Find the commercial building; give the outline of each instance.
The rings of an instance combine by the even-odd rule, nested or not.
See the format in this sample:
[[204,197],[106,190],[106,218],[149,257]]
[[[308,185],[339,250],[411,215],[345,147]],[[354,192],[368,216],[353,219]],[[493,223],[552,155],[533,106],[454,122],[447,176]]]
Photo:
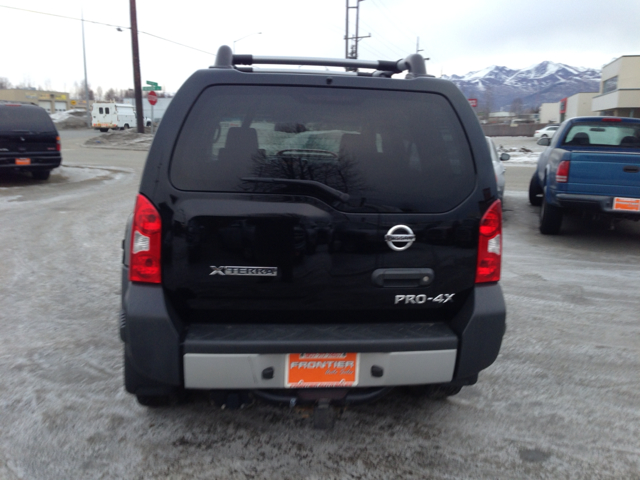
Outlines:
[[51,113],[69,110],[70,94],[65,92],[45,91],[31,89],[0,89],[0,100],[12,102],[26,102],[41,106]]
[[575,94],[560,101],[560,121],[580,116],[597,116],[600,114],[592,109],[592,100],[599,92],[583,92]]
[[592,100],[599,92],[583,92],[578,93],[554,103],[543,103],[540,108],[540,123],[545,124],[556,123],[560,123],[568,119],[580,116],[599,116],[600,113],[592,109]]
[[592,109],[602,115],[640,118],[640,55],[621,56],[603,67],[601,79],[600,92],[592,99]]
[[560,102],[556,102],[554,103],[542,103],[539,112],[540,124],[560,123]]

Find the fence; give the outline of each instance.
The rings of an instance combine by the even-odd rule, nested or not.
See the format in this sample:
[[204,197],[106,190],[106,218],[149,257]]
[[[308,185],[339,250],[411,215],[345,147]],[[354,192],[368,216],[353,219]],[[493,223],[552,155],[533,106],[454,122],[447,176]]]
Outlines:
[[482,128],[486,136],[492,137],[493,136],[522,136],[533,137],[536,130],[543,128],[547,124],[523,124],[513,127],[508,124],[483,124]]

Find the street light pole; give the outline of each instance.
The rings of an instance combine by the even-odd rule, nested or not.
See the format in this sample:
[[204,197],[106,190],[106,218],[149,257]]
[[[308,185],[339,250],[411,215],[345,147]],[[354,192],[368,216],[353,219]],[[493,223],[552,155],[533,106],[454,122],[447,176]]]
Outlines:
[[256,35],[260,35],[263,33],[261,32],[256,32],[243,37],[239,39],[233,41],[233,52],[235,55],[235,46],[236,42],[238,42],[251,36]]

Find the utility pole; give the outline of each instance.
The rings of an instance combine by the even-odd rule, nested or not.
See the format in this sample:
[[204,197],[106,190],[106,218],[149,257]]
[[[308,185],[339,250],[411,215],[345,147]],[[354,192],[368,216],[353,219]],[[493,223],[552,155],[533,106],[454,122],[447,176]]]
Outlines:
[[[364,36],[359,36],[359,3],[365,0],[356,0],[356,6],[350,6],[350,0],[346,0],[346,21],[345,44],[345,59],[358,59],[358,43],[360,39],[366,38],[370,38],[371,34]],[[350,27],[349,14],[351,9],[356,9],[355,35],[350,37],[349,34],[349,25]],[[353,45],[349,46],[349,41],[353,41]]]
[[[424,49],[420,49],[419,46],[419,37],[417,37],[416,52],[418,54],[423,51],[424,51]],[[425,74],[426,72],[426,62],[431,58],[423,57],[425,61]]]
[[137,128],[137,133],[144,133],[144,115],[142,101],[142,93],[140,67],[139,54],[138,39],[137,22],[136,5],[135,0],[130,0],[130,16],[131,22],[132,44],[133,67],[134,73],[135,104],[136,106]]
[[82,28],[83,53],[84,65],[84,82],[85,92],[86,114],[86,119],[88,128],[92,128],[91,116],[91,112],[89,106],[89,94],[87,73],[86,56],[85,42],[84,31],[84,21],[83,10],[81,10]]

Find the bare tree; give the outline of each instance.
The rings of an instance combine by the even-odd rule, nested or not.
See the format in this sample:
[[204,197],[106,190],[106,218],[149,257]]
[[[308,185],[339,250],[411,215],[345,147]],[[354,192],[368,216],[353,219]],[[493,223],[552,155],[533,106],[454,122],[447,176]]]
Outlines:
[[0,77],[0,89],[8,89],[12,88],[12,85],[10,81],[5,77]]
[[101,101],[103,98],[103,90],[101,86],[98,86],[96,90],[96,100]]
[[115,101],[116,99],[116,93],[114,89],[112,88],[111,88],[107,90],[104,96],[104,99],[109,102]]
[[25,75],[22,81],[16,87],[16,88],[21,89],[34,89],[31,79],[28,75]]

